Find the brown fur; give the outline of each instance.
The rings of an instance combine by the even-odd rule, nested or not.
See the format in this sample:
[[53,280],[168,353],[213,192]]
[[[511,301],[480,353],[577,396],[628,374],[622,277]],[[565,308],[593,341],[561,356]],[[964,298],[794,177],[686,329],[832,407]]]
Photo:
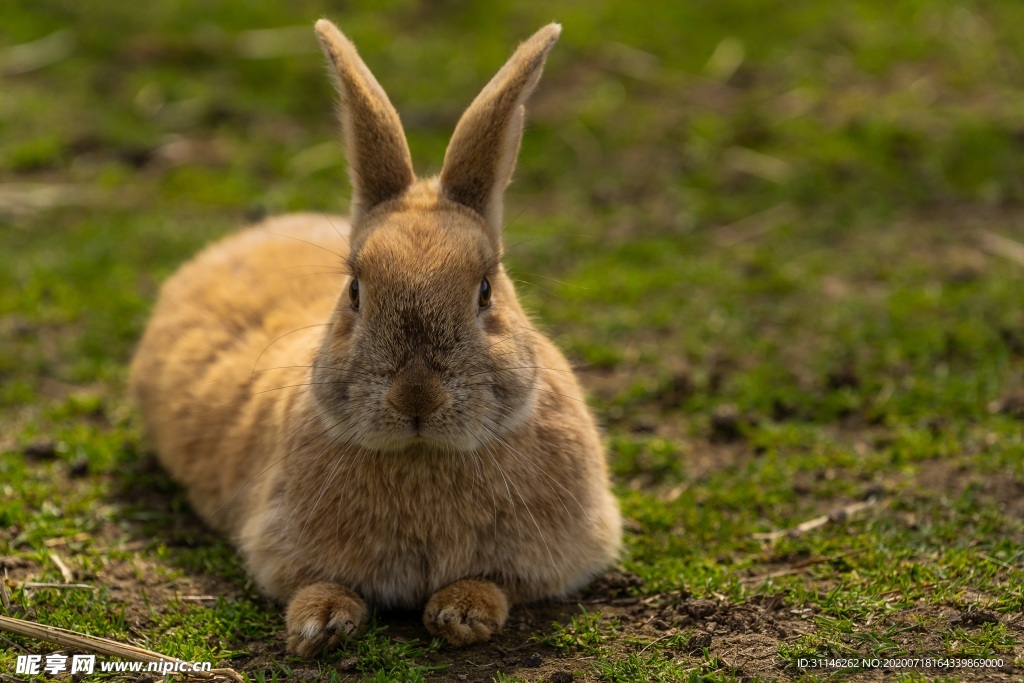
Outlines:
[[332,583],[318,583],[305,586],[295,593],[289,602],[286,619],[288,627],[288,648],[304,657],[312,657],[324,649],[334,648],[344,640],[357,635],[364,630],[368,622],[369,612],[365,603],[358,595],[340,585]]
[[507,597],[499,587],[489,581],[467,579],[458,581],[435,593],[428,602],[424,611],[424,624],[431,635],[443,637],[453,646],[461,646],[488,639],[495,633],[500,631],[507,619],[509,608]]
[[[523,45],[467,111],[449,148],[440,179],[414,180],[398,116],[346,38],[323,19],[316,30],[337,73],[345,138],[356,197],[354,220],[308,214],[280,216],[211,246],[167,280],[133,363],[130,384],[161,462],[186,489],[198,514],[234,539],[259,587],[268,595],[289,602],[289,648],[307,657],[359,630],[361,601],[385,607],[428,607],[427,627],[458,646],[488,637],[503,624],[509,603],[561,595],[582,585],[611,562],[619,550],[621,524],[596,427],[565,357],[528,320],[500,263],[500,194],[512,169],[522,125],[522,103],[536,82],[559,27],[546,27]],[[479,308],[479,290],[485,276],[493,289],[489,307]],[[351,278],[359,279],[359,309],[349,303]]]

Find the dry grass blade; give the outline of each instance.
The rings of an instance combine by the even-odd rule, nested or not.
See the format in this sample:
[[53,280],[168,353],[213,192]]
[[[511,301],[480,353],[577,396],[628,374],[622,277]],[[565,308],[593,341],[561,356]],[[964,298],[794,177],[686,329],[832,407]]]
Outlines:
[[91,206],[103,202],[104,194],[98,188],[84,184],[58,183],[2,183],[0,187],[0,213],[17,216],[31,214],[61,206]]
[[978,555],[979,557],[1010,571],[1014,571],[1018,569],[1012,565],[1008,563],[993,557],[987,554],[979,552]]
[[989,231],[981,229],[980,233],[982,238],[981,247],[990,253],[1013,261],[1020,265],[1024,266],[1024,244]]
[[796,210],[788,203],[783,203],[720,227],[714,230],[713,237],[718,246],[729,248],[756,239],[796,219]]
[[[891,589],[878,594],[879,597],[888,597],[899,594],[906,594],[909,590],[905,587],[901,587],[899,588]],[[937,582],[928,582],[920,584],[916,587],[918,590],[925,591],[937,586]]]
[[60,572],[65,584],[71,584],[74,580],[74,576],[73,572],[70,568],[55,551],[49,552],[49,557]]
[[7,578],[7,572],[5,567],[3,577],[0,581],[0,602],[5,612],[10,612],[10,604],[8,592],[6,584]]
[[[0,630],[66,647],[76,648],[102,655],[117,657],[133,661],[186,663],[184,661],[149,650],[107,639],[0,615]],[[247,679],[232,669],[214,669],[208,672],[180,672],[184,677],[205,680],[230,680],[244,683]]]
[[880,502],[877,498],[871,498],[866,501],[853,503],[836,510],[829,514],[820,516],[804,522],[792,528],[782,529],[764,533],[756,533],[751,536],[758,540],[774,541],[780,538],[797,536],[830,523],[844,522],[852,515],[875,506]]
[[0,72],[9,75],[23,74],[39,69],[66,58],[70,56],[74,50],[76,41],[75,33],[68,29],[62,29],[34,41],[13,46],[0,50]]
[[861,548],[833,555],[809,559],[795,564],[788,569],[742,578],[740,582],[747,583],[759,583],[774,578],[793,575],[801,573],[809,567],[866,552],[867,548]]
[[83,532],[69,537],[64,537],[47,539],[43,541],[43,545],[49,548],[74,542],[79,542],[91,539],[91,535]]

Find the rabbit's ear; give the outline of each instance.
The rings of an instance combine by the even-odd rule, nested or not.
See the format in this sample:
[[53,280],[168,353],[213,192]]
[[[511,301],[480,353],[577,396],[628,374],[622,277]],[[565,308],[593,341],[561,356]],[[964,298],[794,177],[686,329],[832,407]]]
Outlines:
[[340,98],[340,117],[353,194],[350,210],[353,224],[357,227],[360,217],[379,204],[402,194],[415,180],[410,153],[398,115],[382,88],[359,56],[352,42],[329,20],[320,19],[315,27],[323,51],[331,63],[333,76]]
[[476,98],[460,119],[446,153],[440,178],[440,186],[443,196],[481,213],[496,236],[500,237],[502,217],[502,194],[512,175],[521,138],[525,111],[524,104],[540,78],[547,55],[561,33],[561,25],[553,23],[544,27],[522,44]]

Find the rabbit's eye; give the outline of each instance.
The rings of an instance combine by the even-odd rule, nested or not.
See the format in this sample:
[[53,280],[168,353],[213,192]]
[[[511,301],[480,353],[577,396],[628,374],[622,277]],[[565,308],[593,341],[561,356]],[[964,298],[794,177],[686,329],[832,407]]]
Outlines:
[[491,287],[488,280],[485,276],[481,282],[479,293],[479,299],[478,301],[480,308],[485,308],[489,306],[491,294]]
[[357,279],[353,278],[350,284],[349,291],[350,302],[353,309],[358,310],[359,306],[359,284]]

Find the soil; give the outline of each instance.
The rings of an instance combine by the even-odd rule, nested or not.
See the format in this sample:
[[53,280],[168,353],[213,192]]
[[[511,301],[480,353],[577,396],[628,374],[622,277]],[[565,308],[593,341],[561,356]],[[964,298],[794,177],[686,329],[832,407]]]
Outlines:
[[[619,636],[604,643],[615,648],[615,657],[646,653],[654,646],[678,663],[695,667],[708,660],[705,651],[717,660],[720,671],[744,679],[790,680],[806,674],[778,656],[780,645],[816,631],[814,605],[792,604],[781,594],[756,594],[740,605],[722,597],[693,596],[684,591],[646,594],[637,576],[613,570],[601,577],[583,593],[561,601],[515,606],[503,632],[488,643],[460,650],[445,648],[428,656],[423,663],[440,668],[428,679],[440,681],[491,681],[498,672],[530,681],[597,681],[594,658],[583,648],[564,652],[542,643],[544,636],[554,633],[554,623],[566,624],[583,610],[615,623]],[[140,636],[152,629],[156,615],[173,599],[201,604],[212,596],[261,600],[248,585],[219,576],[183,569],[184,575],[171,579],[154,563],[139,556],[129,560],[112,560],[91,573],[76,572],[75,580],[109,588],[111,598],[122,611],[130,632]],[[1024,630],[1021,616],[961,609],[953,605],[931,605],[924,599],[914,608],[893,613],[887,620],[899,631],[906,652],[942,652],[945,632],[953,624],[970,631],[999,620],[1014,630]],[[953,495],[967,486],[980,487],[1002,503],[1008,514],[1024,514],[1019,486],[1004,480],[971,475],[953,460],[922,461],[912,478],[880,484],[874,493],[893,492],[908,500],[938,489]],[[287,661],[282,614],[271,639],[251,640],[240,634],[232,648],[248,654],[219,664],[247,672],[271,670],[274,660]],[[156,464],[143,461],[119,495],[127,506],[169,512],[178,509],[174,489],[133,485],[129,482],[151,477]],[[170,547],[212,543],[217,538],[187,511],[173,512],[175,522],[155,540]],[[108,525],[92,541],[95,547],[145,548],[155,539],[138,524]],[[386,613],[377,616],[394,639],[424,642],[428,637],[417,613]],[[360,680],[359,661],[348,654],[293,668],[299,680],[317,680],[321,666],[333,668],[354,680]],[[9,587],[38,578],[43,568],[29,559],[0,557],[0,574],[6,573]],[[743,457],[741,444],[708,444],[703,449],[705,467],[719,467]],[[776,558],[770,561],[751,585],[768,573],[799,573],[812,564],[807,558]],[[987,668],[974,679],[986,681],[1018,680],[1019,672]],[[896,672],[876,669],[857,672],[856,680],[872,681],[890,679]],[[44,621],[46,616],[29,610],[11,616]],[[1005,659],[1024,658],[1024,647],[1017,646]],[[54,552],[70,556],[73,550],[55,544]]]

